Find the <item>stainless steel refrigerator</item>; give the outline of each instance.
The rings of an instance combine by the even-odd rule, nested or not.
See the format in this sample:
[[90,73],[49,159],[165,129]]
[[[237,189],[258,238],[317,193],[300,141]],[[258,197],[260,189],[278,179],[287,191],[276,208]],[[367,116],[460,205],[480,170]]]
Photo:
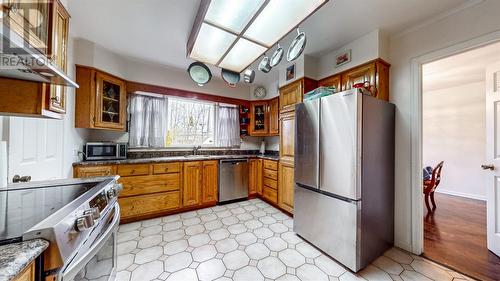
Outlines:
[[296,105],[295,168],[294,231],[302,237],[356,273],[366,266],[393,245],[394,229],[394,128],[395,108],[393,104],[365,95],[355,89],[310,101]]

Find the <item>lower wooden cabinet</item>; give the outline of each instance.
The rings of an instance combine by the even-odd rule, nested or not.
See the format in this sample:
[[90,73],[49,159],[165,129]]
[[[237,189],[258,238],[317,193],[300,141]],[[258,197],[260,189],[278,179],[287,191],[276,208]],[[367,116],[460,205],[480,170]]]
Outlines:
[[199,205],[201,199],[202,177],[202,162],[185,162],[184,165],[183,203],[182,205],[186,207],[187,206],[192,206]]
[[278,198],[278,206],[283,209],[293,214],[294,202],[294,166],[291,164],[284,162],[285,163],[280,162],[279,166],[279,170],[278,175],[279,173]]
[[35,263],[33,262],[31,262],[24,270],[13,279],[13,281],[35,281]]
[[127,222],[196,208],[216,203],[218,198],[218,161],[196,161],[192,162],[176,162],[148,164],[124,164],[104,166],[74,166],[74,177],[85,177],[108,176],[116,174],[120,175],[119,183],[123,184],[123,190],[118,199],[121,209],[121,216],[122,222]]
[[277,176],[278,170],[278,165],[277,161],[267,160],[263,160],[263,189],[262,196],[266,199],[272,203],[277,204],[278,202],[278,180]]
[[261,159],[250,159],[249,162],[249,195],[262,195],[262,184],[263,178],[262,174],[263,168],[263,160]]
[[202,189],[201,196],[202,194],[201,203],[204,204],[209,203],[213,203],[217,202],[218,196],[218,161],[204,161],[202,165],[203,170],[202,179],[203,184],[202,185]]

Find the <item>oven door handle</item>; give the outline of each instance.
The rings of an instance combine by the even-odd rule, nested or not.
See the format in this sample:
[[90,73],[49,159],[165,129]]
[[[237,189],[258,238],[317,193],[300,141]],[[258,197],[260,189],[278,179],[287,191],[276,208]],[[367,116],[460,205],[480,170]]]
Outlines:
[[[106,231],[92,246],[83,257],[73,260],[70,264],[62,274],[61,281],[72,281],[74,278],[87,264],[98,252],[107,241],[112,233],[116,231],[118,228],[120,216],[120,207],[116,202],[114,207],[115,211],[113,220],[109,227]],[[113,256],[116,252],[116,249],[113,250]],[[113,266],[116,266],[114,260],[113,262]]]

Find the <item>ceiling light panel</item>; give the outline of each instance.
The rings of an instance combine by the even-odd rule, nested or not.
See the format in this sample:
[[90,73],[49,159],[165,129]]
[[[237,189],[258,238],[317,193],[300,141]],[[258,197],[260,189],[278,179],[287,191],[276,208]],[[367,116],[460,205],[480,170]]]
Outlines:
[[215,65],[221,59],[224,54],[233,43],[236,40],[237,36],[215,27],[205,23],[203,23],[201,27],[190,55],[190,57],[198,61],[209,63]]
[[231,31],[238,34],[242,31],[259,9],[265,1],[263,0],[212,0],[205,17],[205,21]]
[[250,64],[254,61],[262,54],[267,50],[265,47],[261,46],[243,38],[240,38],[233,47],[223,60],[219,65],[220,67],[231,70],[237,72],[241,72]]
[[328,0],[270,0],[270,1],[245,32],[243,36],[257,42],[261,43],[266,46],[270,47],[276,43],[280,39],[288,33],[292,29]]

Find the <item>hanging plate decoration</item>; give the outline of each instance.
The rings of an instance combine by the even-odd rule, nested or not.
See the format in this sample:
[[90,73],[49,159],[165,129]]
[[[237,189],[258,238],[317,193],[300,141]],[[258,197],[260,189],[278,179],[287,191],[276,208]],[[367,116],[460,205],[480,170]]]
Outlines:
[[206,84],[211,80],[212,76],[210,69],[204,64],[200,62],[193,62],[188,68],[188,72],[191,79],[200,86],[204,86]]
[[287,52],[287,59],[289,62],[293,61],[299,57],[301,55],[305,48],[306,44],[306,36],[304,32],[300,32],[298,28],[297,31],[298,34],[292,42]]

